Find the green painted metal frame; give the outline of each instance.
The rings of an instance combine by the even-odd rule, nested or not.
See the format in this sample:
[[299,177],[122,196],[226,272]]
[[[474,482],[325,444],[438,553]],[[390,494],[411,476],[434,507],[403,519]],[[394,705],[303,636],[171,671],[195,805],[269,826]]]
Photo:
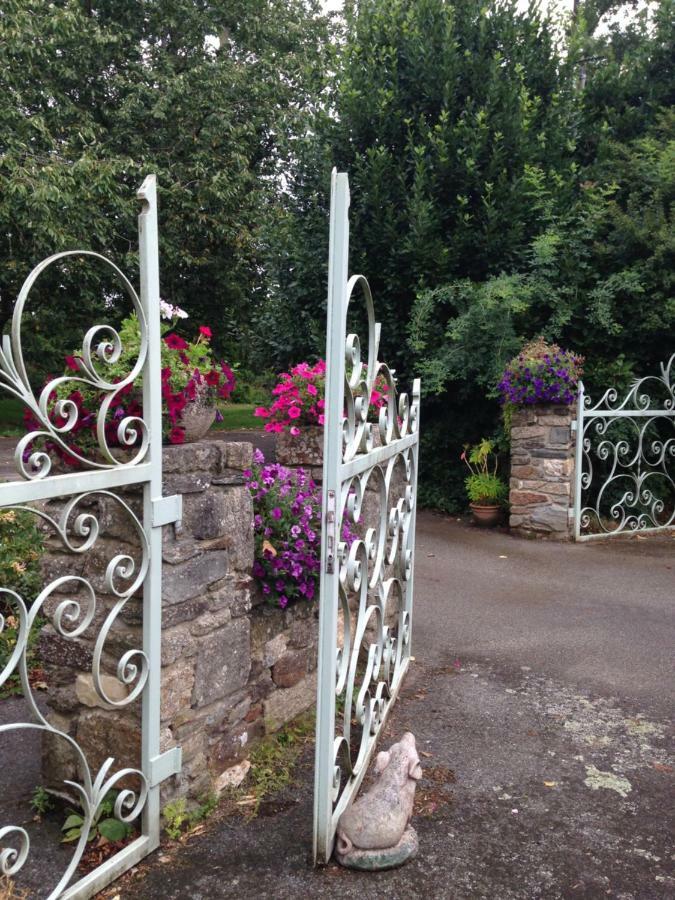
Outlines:
[[[420,382],[414,381],[412,404],[404,393],[396,402],[396,382],[392,371],[378,359],[380,333],[367,280],[362,275],[348,277],[349,231],[349,190],[347,174],[332,172],[327,325],[326,416],[324,431],[323,499],[314,817],[314,863],[326,863],[331,857],[339,817],[358,790],[410,660],[419,433]],[[348,547],[342,539],[343,520],[358,523],[366,490],[373,487],[379,492],[380,523]],[[363,365],[359,340],[356,335],[347,335],[347,311],[357,289],[364,297],[368,318],[368,359]],[[386,384],[387,402],[375,427],[367,421],[373,388],[379,376]],[[405,494],[392,504],[389,496],[396,467],[405,471]],[[363,725],[355,760],[350,745],[352,715]],[[340,733],[336,734],[336,696],[345,696]],[[359,649],[367,643],[365,671],[359,671]],[[338,626],[339,610],[342,617],[342,638]],[[396,626],[389,624],[393,606]],[[377,434],[381,446],[373,445]]]
[[[97,258],[112,269],[133,301],[141,323],[142,346],[138,361],[124,383],[143,377],[143,420],[128,420],[120,425],[120,433],[131,438],[133,429],[141,430],[141,447],[132,461],[120,462],[108,450],[103,431],[106,410],[99,412],[99,444],[105,461],[80,472],[51,476],[49,458],[30,450],[31,434],[20,440],[17,447],[16,465],[24,479],[0,484],[0,508],[23,507],[44,499],[70,498],[67,505],[74,509],[82,497],[101,493],[116,499],[115,490],[132,484],[143,487],[143,519],[140,523],[120,498],[138,532],[144,560],[130,590],[120,592],[115,614],[143,586],[143,647],[125,655],[118,665],[118,678],[132,687],[128,701],[142,695],[142,741],[140,770],[123,769],[112,775],[114,760],[108,759],[93,779],[85,755],[74,742],[48,723],[34,704],[27,679],[24,654],[31,622],[22,599],[12,594],[22,624],[13,667],[20,670],[23,687],[35,722],[0,725],[0,734],[20,728],[48,731],[70,741],[85,767],[85,785],[70,784],[81,797],[86,823],[69,865],[49,895],[49,899],[86,900],[160,845],[160,782],[181,769],[181,754],[178,746],[162,754],[160,747],[162,556],[162,527],[181,518],[181,497],[162,497],[162,424],[159,265],[156,178],[148,175],[137,194],[141,204],[139,220],[140,299],[120,270],[104,257],[87,251],[57,254],[37,266],[26,281],[17,301],[10,338],[4,339],[0,357],[0,391],[19,398],[41,422],[41,430],[32,433],[32,440],[40,434],[62,444],[71,426],[55,427],[47,411],[47,389],[38,399],[33,395],[23,362],[21,347],[21,317],[31,286],[48,265],[73,255]],[[132,774],[140,780],[140,792],[120,791],[114,814],[127,822],[142,816],[142,835],[84,877],[72,883],[86,843],[88,827],[106,793],[126,775]],[[0,826],[0,874],[17,875],[29,856],[30,844],[27,832],[18,826]],[[98,345],[98,357],[103,361],[115,352],[116,333],[107,327],[90,329],[83,345],[84,364],[82,376],[112,398],[121,385],[109,385],[96,371],[86,348],[105,331],[106,339]],[[56,630],[71,626],[70,632],[59,631],[67,640],[84,632],[85,624],[73,625],[73,617],[92,621],[96,595],[91,587],[91,619],[67,600],[58,605],[62,615]],[[73,552],[82,552],[95,543],[99,527],[94,518],[84,544]],[[67,518],[59,523],[41,514],[58,532],[68,545]],[[116,592],[115,580],[131,577],[114,565],[109,574],[109,586]],[[96,669],[97,650],[92,671],[94,683],[103,701],[107,700]],[[114,616],[109,615],[101,629],[100,640],[104,629],[111,626]],[[11,674],[9,664],[2,674],[3,679]],[[40,594],[40,598],[54,587],[55,581]]]

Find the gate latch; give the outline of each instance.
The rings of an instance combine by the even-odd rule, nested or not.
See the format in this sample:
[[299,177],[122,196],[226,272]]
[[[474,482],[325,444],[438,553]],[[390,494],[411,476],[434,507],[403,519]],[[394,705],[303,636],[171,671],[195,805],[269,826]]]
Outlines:
[[326,531],[326,573],[333,574],[335,570],[336,536],[336,492],[330,489],[327,493],[327,502],[326,521],[325,525]]

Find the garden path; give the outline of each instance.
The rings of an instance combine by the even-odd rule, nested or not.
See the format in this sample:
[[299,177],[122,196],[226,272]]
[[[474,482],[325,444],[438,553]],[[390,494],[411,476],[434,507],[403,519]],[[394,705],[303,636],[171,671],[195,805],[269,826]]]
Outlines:
[[673,760],[667,757],[667,736],[672,709],[673,599],[675,592],[674,537],[605,544],[557,545],[516,539],[499,532],[481,532],[451,519],[421,512],[418,524],[416,613],[413,634],[415,660],[387,728],[386,742],[408,728],[416,733],[426,775],[419,786],[415,822],[420,838],[420,856],[400,871],[360,875],[332,865],[316,872],[310,867],[312,750],[309,746],[297,770],[296,783],[270,803],[248,824],[238,816],[214,816],[201,832],[180,843],[169,844],[106,892],[106,898],[193,898],[374,898],[430,898],[524,900],[539,898],[659,898],[675,894],[671,853]]

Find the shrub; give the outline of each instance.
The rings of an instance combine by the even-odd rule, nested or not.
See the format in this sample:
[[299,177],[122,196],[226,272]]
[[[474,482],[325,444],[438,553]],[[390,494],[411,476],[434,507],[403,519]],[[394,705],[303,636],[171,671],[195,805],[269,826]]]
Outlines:
[[540,403],[555,403],[572,404],[577,398],[577,383],[582,374],[583,358],[554,344],[547,344],[542,338],[525,345],[519,355],[508,364],[498,385],[498,389],[503,403],[518,405],[528,405]]

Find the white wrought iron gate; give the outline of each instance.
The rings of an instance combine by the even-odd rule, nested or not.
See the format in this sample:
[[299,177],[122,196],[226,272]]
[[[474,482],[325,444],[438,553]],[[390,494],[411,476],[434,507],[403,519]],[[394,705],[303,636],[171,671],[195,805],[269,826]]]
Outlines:
[[[63,787],[76,796],[84,814],[81,835],[62,872],[57,872],[47,890],[51,898],[88,898],[158,846],[160,826],[159,782],[180,770],[180,749],[160,753],[161,527],[180,518],[180,497],[162,498],[162,442],[157,208],[155,176],[149,176],[139,190],[140,298],[124,274],[107,258],[85,250],[59,253],[43,261],[30,273],[17,299],[10,336],[5,338],[0,353],[0,395],[19,399],[38,424],[17,443],[15,461],[20,479],[0,484],[0,512],[24,510],[35,516],[73,560],[72,570],[47,583],[37,597],[22,597],[0,585],[0,633],[7,624],[7,608],[19,623],[16,645],[0,677],[0,686],[18,672],[29,715],[28,720],[0,724],[0,740],[21,728],[66,744],[77,760],[79,783],[66,781]],[[110,270],[133,306],[140,328],[140,352],[130,371],[119,381],[106,376],[106,366],[119,360],[122,349],[120,334],[110,325],[93,326],[84,336],[78,372],[51,381],[37,394],[30,383],[22,347],[22,330],[29,294],[39,276],[52,264],[72,262],[75,257],[98,261]],[[113,711],[141,702],[142,741],[139,768],[118,767],[112,757],[94,768],[75,738],[50,722],[34,695],[27,672],[29,637],[39,615],[47,616],[57,635],[69,643],[89,636],[92,651],[91,680],[102,707]],[[114,818],[140,824],[139,836],[94,870],[75,881],[90,829],[105,797],[115,789]],[[103,588],[81,573],[76,561],[96,550],[104,529],[96,513],[100,501],[137,540],[138,554],[116,553],[106,564]],[[54,392],[67,383],[92,389],[102,398],[95,419],[97,458],[79,457],[70,441],[81,411],[77,405],[65,398],[54,403]],[[20,823],[0,823],[0,874],[18,877],[31,858],[29,833]],[[136,598],[142,613],[142,646],[120,652],[112,639],[124,608]],[[109,444],[111,404],[121,391],[142,380],[142,416],[128,416],[115,423],[117,450]],[[82,471],[53,475],[50,455],[38,446],[43,441],[77,457]],[[123,492],[133,486],[143,490],[141,522]],[[64,504],[57,516],[47,513],[45,502],[63,497]],[[3,793],[13,773],[2,770],[0,777]],[[111,695],[111,678],[123,689]]]
[[666,364],[661,364],[661,374],[638,379],[622,398],[614,387],[607,390],[595,405],[585,393],[583,383],[579,381],[576,422],[572,425],[576,432],[574,516],[575,541],[583,541],[634,532],[653,532],[675,527],[675,353]]
[[[380,732],[399,689],[410,659],[419,435],[420,382],[414,382],[412,403],[404,393],[397,399],[395,374],[378,357],[380,332],[368,283],[363,275],[348,276],[349,232],[349,190],[347,174],[333,172],[331,186],[326,394],[323,482],[323,508],[314,829],[314,859],[324,864],[331,856],[338,819],[360,786]],[[366,309],[368,347],[364,359],[358,335],[347,332],[348,313],[353,296],[360,294]]]

